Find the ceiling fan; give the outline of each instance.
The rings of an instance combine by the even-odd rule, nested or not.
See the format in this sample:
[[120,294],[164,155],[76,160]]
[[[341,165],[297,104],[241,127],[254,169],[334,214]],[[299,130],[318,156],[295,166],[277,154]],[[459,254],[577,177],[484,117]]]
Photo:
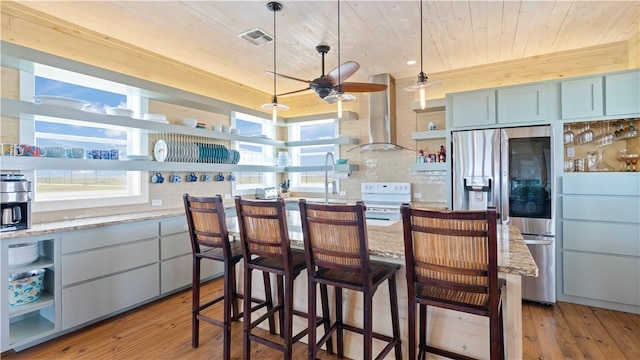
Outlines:
[[[358,70],[360,66],[357,62],[351,61],[345,62],[325,75],[325,54],[329,52],[331,46],[325,45],[319,45],[315,48],[322,56],[322,75],[314,80],[305,80],[286,75],[276,73],[268,71],[266,73],[293,80],[307,83],[309,87],[302,89],[276,95],[279,96],[284,96],[309,90],[313,90],[320,98],[330,103],[335,102],[335,97],[329,95],[335,94],[339,90],[346,92],[362,92],[360,93],[382,91],[386,89],[387,85],[383,84],[356,82],[344,82],[348,78],[354,74]],[[338,78],[343,82],[339,83]]]

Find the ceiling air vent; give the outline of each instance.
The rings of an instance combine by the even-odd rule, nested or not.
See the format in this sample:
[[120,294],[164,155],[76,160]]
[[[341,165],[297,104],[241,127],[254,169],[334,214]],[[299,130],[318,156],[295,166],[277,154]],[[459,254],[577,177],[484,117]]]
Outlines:
[[257,28],[244,32],[237,36],[249,42],[254,45],[258,46],[263,45],[269,43],[273,41],[273,37],[269,35],[261,29]]

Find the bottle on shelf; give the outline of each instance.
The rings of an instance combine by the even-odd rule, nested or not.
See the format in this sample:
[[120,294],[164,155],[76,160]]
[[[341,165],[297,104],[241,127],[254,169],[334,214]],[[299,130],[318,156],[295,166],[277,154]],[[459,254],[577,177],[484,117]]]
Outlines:
[[444,147],[444,145],[441,145],[439,154],[439,162],[445,162],[446,160],[446,151]]
[[425,161],[424,152],[423,150],[419,150],[418,154],[417,163],[424,163]]

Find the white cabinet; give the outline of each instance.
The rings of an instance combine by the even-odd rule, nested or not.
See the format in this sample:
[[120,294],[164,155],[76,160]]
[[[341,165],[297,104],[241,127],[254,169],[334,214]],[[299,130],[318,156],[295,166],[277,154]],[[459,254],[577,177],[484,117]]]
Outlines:
[[159,295],[160,272],[159,267],[159,225],[157,221],[144,222],[107,226],[64,233],[61,239],[62,295],[62,329],[66,330],[107,315],[149,300]]
[[498,107],[497,122],[500,124],[504,124],[524,122],[534,122],[547,120],[547,83],[540,83],[540,84],[516,86],[505,88],[501,88],[497,90],[497,103]]
[[[58,242],[56,237],[49,235],[9,240],[3,240],[0,244],[0,265],[2,277],[0,281],[0,299],[2,299],[0,311],[0,327],[1,331],[0,342],[0,351],[4,351],[24,345],[55,333],[60,328],[59,321],[60,306],[55,296],[59,290],[58,283],[59,274],[57,266],[54,260]],[[43,285],[40,297],[36,300],[22,305],[9,305],[9,276],[28,272],[37,269],[44,269]],[[38,243],[38,259],[31,263],[12,266],[8,266],[9,247],[26,243]]]
[[486,90],[474,91],[452,94],[452,107],[451,111],[452,117],[451,125],[456,128],[461,127],[470,127],[496,124],[496,92],[494,89]]
[[585,78],[561,81],[561,113],[562,119],[571,119],[601,116],[604,114],[603,94],[603,79],[601,75],[600,76]]
[[637,116],[640,112],[640,71],[634,70],[635,71],[609,75],[605,76],[605,111],[606,115],[628,115]]
[[[161,276],[160,293],[165,294],[190,285],[192,281],[193,258],[191,244],[188,232],[186,228],[186,218],[183,216],[167,219],[160,221],[160,257],[161,261],[160,266]],[[206,279],[223,274],[223,264],[219,262],[206,260],[201,262],[201,279]]]
[[558,279],[561,284],[560,300],[630,312],[640,313],[640,173],[566,173],[561,177],[560,230],[562,248],[560,260],[562,264]]

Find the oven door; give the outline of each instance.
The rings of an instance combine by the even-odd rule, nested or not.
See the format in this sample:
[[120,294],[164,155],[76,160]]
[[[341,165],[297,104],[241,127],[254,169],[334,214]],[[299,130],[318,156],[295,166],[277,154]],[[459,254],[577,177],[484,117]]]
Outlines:
[[394,224],[400,220],[400,213],[399,208],[384,208],[372,206],[367,208],[365,214],[366,220],[368,225],[379,226],[389,226]]

